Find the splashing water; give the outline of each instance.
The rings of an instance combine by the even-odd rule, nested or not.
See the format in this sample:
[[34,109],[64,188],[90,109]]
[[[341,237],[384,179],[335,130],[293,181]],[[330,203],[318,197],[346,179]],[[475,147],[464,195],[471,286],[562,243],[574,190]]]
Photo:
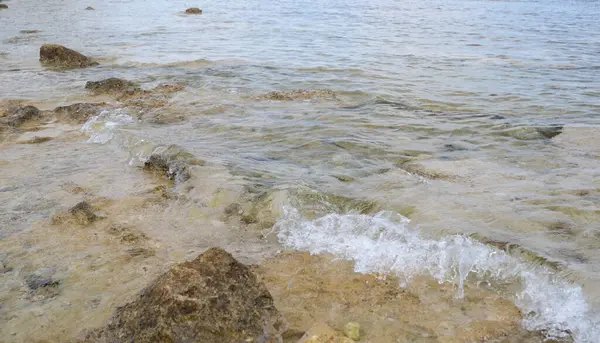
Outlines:
[[88,133],[90,136],[87,143],[105,144],[112,140],[118,127],[130,123],[134,123],[135,121],[128,113],[125,109],[117,109],[115,110],[104,110],[98,115],[91,118],[82,126],[81,131]]
[[452,282],[458,286],[458,297],[464,296],[464,286],[467,278],[496,283],[519,285],[513,296],[515,303],[525,315],[524,324],[526,329],[544,332],[548,338],[565,338],[572,336],[575,342],[597,342],[600,335],[600,317],[591,312],[580,287],[558,278],[544,267],[530,265],[502,251],[461,235],[446,237],[439,240],[423,238],[417,231],[408,228],[409,219],[395,213],[383,211],[373,216],[356,214],[329,214],[314,220],[306,220],[294,207],[283,207],[282,216],[275,226],[279,239],[286,247],[308,251],[313,254],[330,253],[342,258],[355,261],[355,272],[393,274],[407,282],[415,275],[429,275],[441,282]]

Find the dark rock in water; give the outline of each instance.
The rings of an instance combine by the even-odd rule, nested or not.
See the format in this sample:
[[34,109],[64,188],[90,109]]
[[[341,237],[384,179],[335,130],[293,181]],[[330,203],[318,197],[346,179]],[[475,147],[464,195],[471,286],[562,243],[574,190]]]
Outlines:
[[24,107],[15,108],[8,110],[6,117],[2,118],[5,123],[10,126],[15,127],[19,126],[28,121],[39,118],[41,116],[41,112],[37,108],[33,106],[26,106]]
[[108,78],[108,79],[97,81],[88,81],[85,86],[85,89],[89,90],[96,94],[111,94],[120,93],[135,92],[140,90],[135,83],[123,79],[115,78]]
[[97,115],[100,111],[102,107],[106,105],[105,103],[91,104],[93,103],[78,103],[66,106],[61,106],[54,109],[54,112],[58,115],[69,121],[74,121],[81,124],[86,122],[90,117]]
[[281,334],[287,329],[287,325],[279,311],[275,308],[273,298],[265,286],[252,272],[249,267],[237,261],[227,252],[219,248],[211,248],[192,261],[177,265],[157,279],[133,302],[117,309],[112,319],[106,327],[88,333],[85,342],[191,342],[214,343],[264,342],[282,342]]
[[563,126],[559,125],[553,125],[555,126],[544,127],[540,127],[536,128],[539,133],[543,136],[548,139],[550,139],[562,133],[563,129]]
[[156,171],[166,174],[169,178],[178,182],[186,182],[190,177],[190,172],[189,167],[192,165],[204,165],[204,161],[197,159],[193,155],[177,145],[172,145],[168,146],[160,146],[156,148],[146,161],[144,167],[149,170]]
[[490,119],[495,120],[500,120],[507,119],[503,116],[501,115],[494,115],[490,117]]
[[36,290],[40,288],[47,287],[54,287],[58,286],[59,282],[60,281],[55,281],[50,277],[49,277],[42,275],[34,274],[25,278],[25,282],[29,289],[32,290]]
[[92,206],[86,201],[82,201],[77,204],[70,209],[69,209],[68,213],[60,213],[56,215],[52,218],[52,223],[56,225],[57,224],[74,223],[81,225],[87,225],[103,218],[95,214]]
[[86,10],[95,10],[93,7],[89,6],[84,9]]
[[8,6],[4,4],[0,4],[0,9],[8,9]]
[[20,33],[25,34],[33,34],[41,32],[40,30],[21,30]]
[[198,8],[189,8],[184,12],[187,14],[202,14],[202,10]]
[[71,68],[82,68],[99,65],[94,60],[77,52],[60,45],[50,44],[45,44],[40,49],[40,60],[43,64],[56,67]]

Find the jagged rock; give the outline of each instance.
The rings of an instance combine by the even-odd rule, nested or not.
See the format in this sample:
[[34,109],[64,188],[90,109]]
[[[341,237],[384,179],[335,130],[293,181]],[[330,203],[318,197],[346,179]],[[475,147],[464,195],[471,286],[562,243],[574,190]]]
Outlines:
[[87,333],[85,342],[191,342],[214,343],[262,342],[282,342],[281,334],[287,329],[287,325],[281,315],[275,307],[273,299],[263,283],[259,281],[247,266],[237,261],[227,252],[219,248],[212,248],[191,261],[177,265],[154,281],[135,301],[117,309],[112,319],[106,327]]
[[89,90],[96,94],[100,94],[131,93],[136,92],[140,90],[135,83],[123,79],[115,78],[108,78],[108,79],[97,81],[88,81],[85,86],[85,89]]
[[105,103],[100,103],[96,104],[92,103],[78,103],[70,105],[57,107],[53,110],[57,115],[61,116],[63,120],[73,121],[81,124],[84,123],[91,117],[98,114],[102,108],[102,107],[106,105]]
[[9,126],[15,127],[19,126],[28,121],[39,118],[41,116],[41,112],[37,108],[33,106],[26,106],[24,107],[12,108],[7,111],[7,115],[5,117],[1,118],[3,122]]
[[184,149],[176,145],[156,147],[145,162],[144,166],[147,170],[156,171],[160,173],[166,174],[169,178],[178,182],[186,182],[190,177],[190,165],[203,165],[204,161],[198,159]]
[[296,343],[353,343],[354,341],[349,338],[345,337],[340,333],[334,330],[325,323],[317,323],[307,331],[301,339]]
[[52,218],[52,223],[56,225],[57,224],[62,224],[72,222],[76,223],[80,225],[87,225],[98,220],[103,218],[94,213],[93,207],[86,201],[83,201],[78,203],[74,206],[66,213],[60,213],[56,215]]
[[185,13],[188,14],[202,14],[202,10],[198,8],[193,7],[195,8],[190,8],[186,9]]
[[40,62],[47,65],[66,68],[82,68],[99,65],[90,58],[70,49],[60,45],[50,44],[45,44],[40,49]]

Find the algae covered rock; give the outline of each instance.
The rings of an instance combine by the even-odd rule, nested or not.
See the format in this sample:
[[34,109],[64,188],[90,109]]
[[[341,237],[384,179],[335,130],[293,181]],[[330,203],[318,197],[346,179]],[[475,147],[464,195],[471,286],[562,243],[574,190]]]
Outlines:
[[252,272],[249,267],[237,261],[227,252],[219,248],[212,248],[191,261],[177,265],[154,281],[135,301],[117,309],[111,321],[106,327],[89,333],[86,338],[87,342],[191,342],[214,343],[260,342],[282,342],[281,334],[288,328],[285,321],[274,305],[274,301],[266,287]]
[[344,335],[349,338],[355,341],[359,341],[360,339],[360,324],[356,322],[348,322],[344,327]]
[[96,81],[88,81],[85,86],[85,90],[86,89],[97,95],[100,94],[110,94],[121,93],[136,92],[140,90],[133,82],[118,78],[109,78],[104,80]]
[[86,201],[83,201],[76,204],[76,205],[69,209],[69,211],[65,213],[60,213],[56,215],[52,218],[52,223],[55,225],[73,223],[80,225],[87,225],[98,220],[102,219],[102,217],[95,214],[93,207]]
[[70,105],[57,107],[53,111],[64,120],[75,122],[81,124],[85,123],[90,117],[94,116],[99,114],[103,106],[107,105],[103,103],[93,104],[95,103],[78,103]]
[[36,107],[32,106],[23,106],[25,107],[12,108],[7,111],[7,115],[2,119],[6,124],[10,126],[15,127],[19,126],[28,121],[33,120],[39,118],[42,114]]
[[70,68],[82,68],[99,65],[94,60],[75,51],[60,45],[52,44],[45,44],[40,49],[40,62],[46,65],[57,67]]
[[165,174],[172,180],[179,182],[186,182],[190,177],[190,166],[195,165],[204,165],[204,161],[198,159],[184,149],[176,145],[171,145],[167,146],[160,146],[156,147],[147,159],[144,164],[145,169]]

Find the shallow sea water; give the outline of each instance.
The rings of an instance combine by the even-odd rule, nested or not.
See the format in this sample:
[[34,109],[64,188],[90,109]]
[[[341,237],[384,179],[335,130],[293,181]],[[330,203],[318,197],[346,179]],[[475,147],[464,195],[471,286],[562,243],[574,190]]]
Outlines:
[[[48,124],[43,128],[63,137],[40,145],[2,143],[0,155],[0,261],[12,271],[1,274],[1,332],[8,342],[46,336],[54,314],[70,313],[51,337],[59,341],[82,327],[101,326],[109,313],[170,265],[191,257],[212,245],[225,246],[246,262],[257,263],[271,258],[281,249],[332,255],[355,262],[354,271],[398,278],[400,288],[423,276],[454,286],[456,299],[470,299],[463,286],[480,287],[513,303],[521,311],[523,327],[551,337],[590,343],[600,341],[600,143],[597,138],[600,131],[600,3],[596,1],[327,1],[254,1],[191,3],[187,1],[48,1],[12,0],[0,14],[0,100],[22,100],[43,109],[83,101],[115,101],[86,94],[84,82],[113,76],[133,80],[146,89],[165,82],[186,84],[186,88],[172,97],[166,107],[142,115],[125,108],[109,110],[82,127]],[[168,185],[170,197],[156,199],[152,190],[165,183],[142,172],[139,167],[155,144],[177,144],[206,162],[186,184]],[[100,67],[54,72],[39,66],[38,49],[44,43],[62,44],[99,60]],[[109,219],[96,224],[90,232],[71,227],[57,233],[49,218],[84,199],[95,201]],[[25,296],[24,277],[39,270],[51,270],[64,288],[55,300],[32,301]],[[266,92],[329,89],[336,95],[286,101],[262,97]],[[112,235],[115,225],[146,233],[149,239],[132,244]],[[205,14],[187,17],[181,11],[198,4]],[[435,332],[438,337],[453,337],[451,328]],[[241,204],[240,216],[227,210],[234,203]],[[34,322],[43,322],[46,328],[31,329]],[[31,35],[21,30],[41,30]]]

